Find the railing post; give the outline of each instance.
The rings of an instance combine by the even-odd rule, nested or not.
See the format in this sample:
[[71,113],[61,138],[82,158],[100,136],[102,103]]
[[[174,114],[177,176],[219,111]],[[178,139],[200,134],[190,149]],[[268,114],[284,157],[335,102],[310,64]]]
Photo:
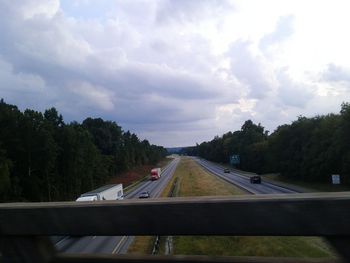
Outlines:
[[30,236],[26,237],[18,236],[13,236],[9,237],[0,237],[0,246],[2,257],[2,262],[6,263],[21,262],[19,263],[34,262],[43,263],[50,262],[56,254],[56,251],[52,243],[48,237],[36,236]]

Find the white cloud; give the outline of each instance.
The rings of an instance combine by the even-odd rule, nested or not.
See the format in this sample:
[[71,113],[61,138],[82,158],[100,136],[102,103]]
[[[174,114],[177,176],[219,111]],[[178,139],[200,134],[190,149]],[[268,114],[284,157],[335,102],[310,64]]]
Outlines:
[[234,6],[231,2],[224,0],[208,0],[196,1],[180,0],[174,1],[168,0],[158,1],[156,17],[156,22],[160,24],[173,23],[177,24],[180,23],[188,23],[188,22],[197,24],[201,22],[205,21],[210,17],[220,16],[224,13],[229,12],[234,12]]
[[59,0],[25,0],[27,1],[23,1],[19,4],[17,3],[3,2],[2,4],[3,10],[6,11],[14,12],[18,15],[22,17],[24,19],[33,19],[31,18],[42,16],[47,18],[51,18],[56,15],[59,10]]

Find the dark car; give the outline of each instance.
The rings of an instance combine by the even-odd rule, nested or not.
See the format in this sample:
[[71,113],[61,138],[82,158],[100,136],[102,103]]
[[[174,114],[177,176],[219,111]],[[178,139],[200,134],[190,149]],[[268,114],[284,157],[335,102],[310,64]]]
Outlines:
[[150,195],[148,191],[144,192],[141,192],[139,196],[139,198],[143,199],[146,198],[150,198]]
[[230,173],[230,170],[227,168],[225,168],[224,171],[224,173]]
[[250,183],[255,184],[261,184],[261,177],[258,175],[250,177]]

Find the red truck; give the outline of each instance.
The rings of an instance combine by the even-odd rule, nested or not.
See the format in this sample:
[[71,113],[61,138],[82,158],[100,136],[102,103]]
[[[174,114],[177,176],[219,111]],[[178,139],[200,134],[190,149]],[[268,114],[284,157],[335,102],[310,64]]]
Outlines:
[[151,171],[151,178],[152,182],[154,180],[158,180],[161,176],[161,169],[159,168],[153,168]]

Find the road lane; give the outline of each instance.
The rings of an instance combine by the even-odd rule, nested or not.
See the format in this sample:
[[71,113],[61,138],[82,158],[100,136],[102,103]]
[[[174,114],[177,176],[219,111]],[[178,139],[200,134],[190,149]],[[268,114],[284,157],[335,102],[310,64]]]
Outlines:
[[[150,198],[158,198],[161,194],[164,189],[171,179],[176,169],[178,163],[180,159],[178,158],[177,158],[168,166],[162,171],[162,175],[161,178],[155,181],[148,181],[144,182],[144,184],[126,195],[127,199],[138,198],[139,194],[144,191],[148,191],[150,194]],[[114,252],[117,254],[126,254],[129,246],[132,242],[134,238],[133,236],[127,236],[124,242],[119,246],[117,242],[118,249]]]
[[251,184],[249,177],[241,175],[235,171],[231,170],[230,169],[230,173],[224,173],[225,167],[215,163],[202,159],[195,157],[192,158],[205,169],[211,173],[223,179],[228,182],[237,186],[253,194],[265,194],[288,193],[297,193],[297,191],[278,186],[271,183],[262,181],[261,184]]
[[[65,253],[96,253],[119,254],[125,254],[127,251],[134,238],[135,237],[129,236],[86,236],[82,237],[67,237],[55,244],[57,251]],[[179,161],[179,158],[176,158],[167,165],[163,170],[161,174],[161,178],[155,181],[145,181],[139,184],[136,188],[125,194],[125,199],[129,199],[138,198],[139,194],[144,191],[149,191],[151,198],[155,198],[159,197],[161,193],[171,179],[176,169],[177,165]]]

